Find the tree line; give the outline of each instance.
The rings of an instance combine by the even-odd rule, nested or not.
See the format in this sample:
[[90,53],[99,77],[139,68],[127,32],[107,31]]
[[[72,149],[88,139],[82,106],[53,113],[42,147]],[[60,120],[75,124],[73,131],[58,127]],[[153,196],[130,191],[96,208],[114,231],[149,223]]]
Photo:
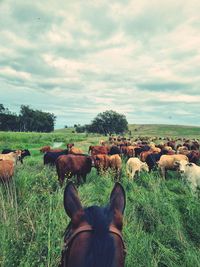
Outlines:
[[76,125],[74,125],[76,132],[81,133],[85,132],[92,133],[98,133],[106,135],[110,135],[114,133],[117,134],[122,134],[127,131],[128,131],[128,123],[126,119],[125,115],[117,113],[117,112],[111,110],[107,110],[107,111],[100,113],[92,120],[91,124],[89,124],[81,126],[80,124]]
[[52,113],[45,112],[38,110],[31,109],[30,107],[25,105],[21,105],[20,111],[19,115],[10,111],[7,107],[6,109],[3,104],[0,104],[0,131],[19,131],[24,132],[28,131],[45,132],[50,132],[54,130],[54,127],[56,116]]

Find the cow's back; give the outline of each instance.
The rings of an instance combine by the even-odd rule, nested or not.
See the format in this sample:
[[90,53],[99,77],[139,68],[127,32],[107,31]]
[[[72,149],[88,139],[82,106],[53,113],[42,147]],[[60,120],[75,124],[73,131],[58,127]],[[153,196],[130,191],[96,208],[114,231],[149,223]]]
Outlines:
[[174,167],[174,162],[176,161],[183,160],[187,160],[188,162],[188,157],[184,155],[180,154],[175,154],[177,155],[162,155],[158,163],[159,165],[159,167],[163,167],[167,169],[173,169]]
[[9,160],[0,160],[0,180],[4,182],[9,181],[9,180],[14,174],[14,165],[13,161]]

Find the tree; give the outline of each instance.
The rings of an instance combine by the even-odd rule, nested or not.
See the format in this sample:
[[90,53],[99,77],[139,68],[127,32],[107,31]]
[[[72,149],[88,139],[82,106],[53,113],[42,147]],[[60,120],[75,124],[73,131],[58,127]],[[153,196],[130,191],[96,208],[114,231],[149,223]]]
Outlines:
[[22,105],[21,108],[19,117],[20,119],[20,127],[21,131],[27,131],[46,132],[50,132],[54,130],[54,126],[55,120],[56,118],[54,114],[40,111],[41,110],[34,110],[32,109],[28,106]]
[[5,108],[4,108],[3,104],[0,104],[0,113],[4,113],[5,112]]
[[5,131],[19,131],[19,120],[18,116],[14,113],[11,113],[8,108],[4,108],[3,104],[0,104],[0,130]]
[[126,131],[128,130],[128,123],[126,119],[125,115],[117,113],[117,112],[110,110],[100,113],[95,117],[90,125],[86,125],[86,130],[89,132],[94,132],[106,135],[115,133],[117,134],[121,134]]
[[75,124],[74,127],[76,132],[79,133],[84,133],[86,129],[86,127],[84,126],[79,125],[81,124]]
[[54,125],[56,117],[53,113],[43,112],[39,110],[34,110],[29,107],[30,106],[22,105],[21,107],[20,114],[18,115],[9,111],[9,109],[5,108],[4,108],[3,104],[0,104],[0,130],[5,131],[27,131],[46,132],[50,132],[54,130]]

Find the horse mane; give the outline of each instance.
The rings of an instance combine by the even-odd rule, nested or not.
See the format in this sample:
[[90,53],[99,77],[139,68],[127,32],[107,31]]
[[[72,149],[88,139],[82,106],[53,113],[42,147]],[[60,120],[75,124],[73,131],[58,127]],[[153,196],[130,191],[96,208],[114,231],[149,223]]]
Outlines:
[[114,242],[113,238],[109,233],[108,235],[109,227],[109,226],[111,222],[111,214],[108,208],[107,207],[103,208],[96,206],[91,206],[93,207],[86,208],[85,211],[85,216],[86,220],[92,227],[94,231],[94,235],[91,240],[91,243],[88,255],[86,258],[86,261],[84,267],[100,267],[105,266],[103,267],[108,267],[112,266],[112,262],[114,257]]

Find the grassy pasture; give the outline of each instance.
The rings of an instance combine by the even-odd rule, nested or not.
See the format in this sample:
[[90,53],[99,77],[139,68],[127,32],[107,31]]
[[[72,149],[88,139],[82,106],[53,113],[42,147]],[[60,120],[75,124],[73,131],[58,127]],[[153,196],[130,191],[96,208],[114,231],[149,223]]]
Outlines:
[[[63,234],[69,220],[64,211],[63,204],[63,188],[59,188],[55,168],[43,167],[43,157],[38,150],[42,145],[51,145],[55,142],[64,142],[63,147],[65,147],[65,143],[72,141],[86,152],[90,144],[98,144],[99,139],[105,139],[101,136],[72,133],[72,129],[63,129],[50,134],[30,133],[0,133],[0,148],[29,148],[33,156],[25,158],[23,166],[18,163],[13,181],[10,185],[0,185],[0,266],[4,267],[55,266],[59,263],[63,241]],[[192,194],[185,182],[181,180],[177,173],[170,172],[167,180],[163,181],[157,172],[150,174],[143,173],[139,180],[129,181],[125,174],[125,161],[123,167],[122,183],[126,191],[127,203],[125,212],[123,233],[127,248],[126,267],[140,266],[165,267],[178,266],[193,267],[200,266],[200,207],[199,198]],[[87,183],[79,187],[79,191],[82,202],[85,206],[94,205],[106,205],[113,187],[112,174],[109,172],[98,177],[94,168],[87,178]],[[133,135],[172,136],[199,137],[199,128],[192,127],[186,131],[185,127],[177,128],[168,126],[142,126],[139,131],[132,131]],[[131,129],[141,126],[130,125]]]
[[199,138],[200,136],[200,127],[190,126],[184,126],[168,125],[162,124],[164,125],[153,125],[149,124],[141,125],[137,125],[131,124],[130,126],[129,124],[129,129],[131,132],[133,136],[152,136],[167,137],[165,136],[172,137],[178,137],[195,138]]

